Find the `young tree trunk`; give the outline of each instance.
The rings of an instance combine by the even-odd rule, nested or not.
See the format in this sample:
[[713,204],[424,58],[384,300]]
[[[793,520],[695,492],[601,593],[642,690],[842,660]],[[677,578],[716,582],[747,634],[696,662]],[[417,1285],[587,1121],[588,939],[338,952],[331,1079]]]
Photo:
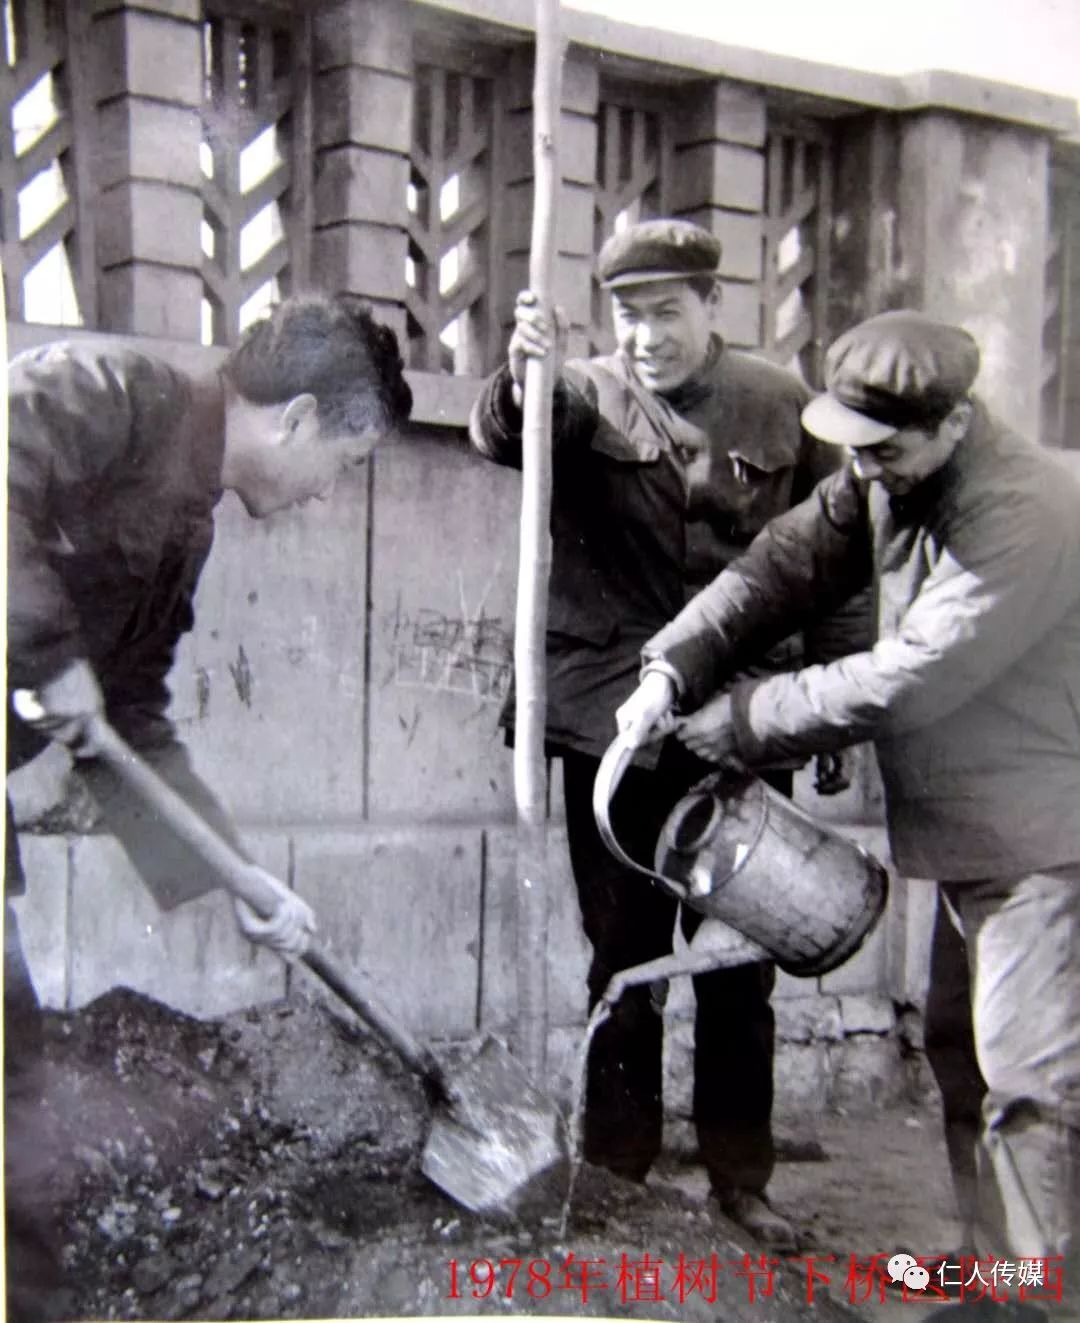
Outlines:
[[[554,369],[550,360],[528,360],[523,401],[523,473],[514,657],[516,688],[514,776],[517,828],[518,1043],[522,1061],[539,1082],[545,1076],[547,1039],[547,936],[549,893],[547,859],[545,732],[546,708],[545,648],[548,582],[550,573],[551,427]],[[529,283],[554,327],[552,280],[555,252],[555,216],[558,187],[557,129],[560,110],[562,46],[559,28],[559,0],[536,0],[536,47],[534,89],[534,198]]]

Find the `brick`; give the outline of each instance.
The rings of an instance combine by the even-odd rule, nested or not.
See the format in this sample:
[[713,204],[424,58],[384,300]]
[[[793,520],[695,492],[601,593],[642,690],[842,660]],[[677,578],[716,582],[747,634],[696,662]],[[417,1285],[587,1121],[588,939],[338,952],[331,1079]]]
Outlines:
[[202,100],[202,65],[201,32],[198,24],[139,10],[117,10],[94,21],[92,35],[98,100],[126,94],[173,102],[198,109]]
[[404,302],[406,292],[405,263],[407,252],[407,236],[404,229],[361,222],[354,224],[341,224],[314,231],[312,247],[312,275],[316,283],[331,288],[344,289],[370,297]]
[[720,239],[722,246],[720,273],[725,278],[746,281],[760,281],[762,274],[762,247],[763,229],[761,216],[743,213],[726,212],[716,208],[706,207],[682,213],[686,218],[703,227]]
[[677,146],[718,141],[760,148],[765,144],[767,132],[767,112],[764,91],[722,81],[680,89],[680,111],[674,122],[674,138]]
[[315,213],[319,226],[342,221],[370,221],[385,222],[395,211],[394,203],[397,199],[404,220],[409,172],[408,158],[401,154],[349,145],[324,150],[318,155],[315,188]]
[[335,69],[347,65],[361,65],[411,76],[413,63],[413,38],[412,7],[393,0],[347,0],[317,10],[314,21],[314,65],[317,70]]
[[[505,1032],[513,1027],[517,999],[516,862],[516,834],[512,827],[489,829],[486,833],[486,862],[481,1014],[482,1028]],[[591,951],[582,929],[577,897],[567,852],[565,830],[552,828],[549,832],[548,847],[549,922],[547,952],[549,1018],[552,1025],[582,1026],[587,1012],[586,979]]]
[[412,82],[399,74],[363,68],[349,67],[332,71],[318,77],[315,86],[315,142],[318,147],[334,146],[349,143],[395,151],[407,156],[412,148]]
[[322,934],[327,951],[347,969],[370,979],[372,990],[393,1017],[417,1036],[472,1034],[476,1027],[480,951],[481,831],[475,828],[430,828],[413,825],[397,828],[300,832],[294,834],[295,888],[323,917]]
[[197,270],[201,267],[200,224],[203,213],[202,200],[196,192],[150,181],[133,180],[125,186],[116,186],[100,194],[97,205],[98,260],[105,269],[135,260]]
[[839,999],[842,1023],[845,1034],[860,1033],[887,1034],[893,1030],[896,1022],[895,1009],[891,998],[886,995],[862,994],[842,994]]
[[102,191],[130,178],[159,181],[195,190],[201,189],[203,178],[199,162],[199,146],[203,130],[196,110],[133,97],[126,97],[106,104],[100,110],[98,152],[96,158],[97,185]]
[[693,146],[676,153],[673,176],[672,205],[680,213],[704,206],[759,213],[763,210],[765,193],[765,162],[763,154],[751,148],[718,143]]
[[754,348],[760,344],[760,293],[757,285],[725,282],[722,287],[722,297],[719,314],[721,328],[726,341],[736,347]]
[[[285,995],[286,967],[278,957],[247,942],[238,930],[230,897],[220,890],[166,912],[160,912],[118,843],[109,836],[79,838],[72,851],[72,899],[70,932],[71,1006],[77,1009],[115,986],[129,987],[185,1013],[200,1016],[218,1015]],[[254,857],[279,877],[287,877],[288,849],[284,835],[247,838]]]
[[203,292],[202,280],[197,272],[139,263],[129,264],[101,272],[99,279],[100,330],[138,334],[176,340],[198,341],[200,334],[201,303]]
[[22,947],[39,1000],[43,1005],[52,1009],[65,1009],[68,1004],[67,958],[69,877],[68,840],[65,836],[44,836],[21,834],[19,843],[26,883],[26,895],[11,898],[19,927]]

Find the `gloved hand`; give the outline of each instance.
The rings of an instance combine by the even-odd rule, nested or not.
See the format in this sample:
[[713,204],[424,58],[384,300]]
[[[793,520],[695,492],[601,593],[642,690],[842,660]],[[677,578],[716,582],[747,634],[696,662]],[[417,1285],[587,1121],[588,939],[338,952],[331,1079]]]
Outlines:
[[286,957],[300,957],[306,951],[309,939],[316,929],[315,914],[309,905],[266,870],[258,868],[264,883],[274,890],[279,900],[275,912],[264,920],[245,902],[237,897],[234,902],[238,925],[246,938],[256,945],[264,945]]
[[674,723],[672,711],[676,697],[675,684],[669,676],[660,671],[646,671],[637,689],[616,711],[616,727],[631,748],[639,748],[671,733]]
[[536,295],[529,289],[518,294],[514,309],[515,325],[508,347],[508,361],[513,384],[514,401],[520,408],[528,358],[544,359],[550,353],[554,353],[554,367],[556,378],[560,374],[567,347],[568,325],[565,314],[559,306],[553,309],[554,327],[547,319]]
[[13,697],[13,705],[16,712],[29,726],[52,739],[68,745],[76,756],[85,758],[94,756],[98,751],[94,743],[93,722],[104,715],[104,698],[92,667],[85,659],[76,659],[33,691],[19,689]]

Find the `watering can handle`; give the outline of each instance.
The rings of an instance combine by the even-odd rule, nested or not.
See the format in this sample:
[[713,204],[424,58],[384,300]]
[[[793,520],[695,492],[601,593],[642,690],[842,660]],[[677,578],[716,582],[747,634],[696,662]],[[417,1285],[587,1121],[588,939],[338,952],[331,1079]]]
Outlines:
[[631,858],[623,849],[616,836],[610,820],[611,803],[623,776],[635,753],[635,747],[628,742],[624,735],[620,733],[604,753],[594,782],[593,797],[593,812],[601,838],[608,849],[621,863],[660,884],[684,901],[688,895],[687,888],[680,883],[650,869]]

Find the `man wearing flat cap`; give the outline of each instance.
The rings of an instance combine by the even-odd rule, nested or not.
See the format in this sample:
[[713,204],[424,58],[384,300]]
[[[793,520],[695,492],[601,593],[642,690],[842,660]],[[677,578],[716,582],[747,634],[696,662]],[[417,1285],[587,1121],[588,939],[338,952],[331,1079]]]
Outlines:
[[[826,392],[803,411],[806,428],[848,453],[848,467],[824,480],[805,502],[776,521],[644,648],[642,684],[619,714],[620,727],[636,742],[673,729],[687,748],[709,759],[735,758],[750,764],[873,740],[882,772],[892,853],[903,876],[938,880],[940,897],[926,1026],[927,1051],[943,1094],[949,1150],[966,1237],[985,1255],[1079,1260],[1080,1239],[1080,481],[1056,454],[1032,445],[996,421],[971,391],[979,366],[978,346],[964,330],[898,310],[872,318],[840,337],[826,357]],[[876,592],[876,643],[838,661],[762,678],[734,680],[743,659],[868,582]]]
[[[498,463],[521,466],[521,390],[528,356],[559,355],[553,426],[553,546],[547,644],[547,744],[562,761],[569,848],[585,930],[594,951],[587,987],[594,1005],[615,972],[671,952],[677,902],[616,862],[599,837],[590,800],[600,758],[615,735],[614,712],[636,686],[640,647],[775,516],[799,501],[840,462],[834,448],[815,441],[799,425],[808,392],[797,378],[767,361],[726,348],[718,332],[720,242],[686,220],[653,220],[630,226],[605,242],[598,259],[600,281],[611,293],[617,349],[612,355],[562,363],[561,325],[551,325],[531,292],[519,295],[507,364],[490,378],[473,410],[470,431],[476,449]],[[774,1164],[771,1128],[773,1042],[772,965],[749,965],[696,978],[696,1039],[705,1068],[695,1071],[694,1108],[701,1154],[725,1210],[773,1248],[791,1248],[794,1232],[764,1194]],[[662,988],[630,988],[594,1039],[589,1058],[584,1138],[586,1158],[633,1179],[643,1181],[662,1144]],[[630,854],[651,862],[661,826],[678,797],[710,770],[673,740],[663,750],[645,750],[623,780],[613,811],[614,825]],[[767,670],[789,665],[802,649],[801,639],[784,639],[772,657],[753,659]],[[791,762],[771,782],[791,793]],[[844,625],[833,625],[828,645],[839,647]],[[683,913],[684,931],[699,917]]]

